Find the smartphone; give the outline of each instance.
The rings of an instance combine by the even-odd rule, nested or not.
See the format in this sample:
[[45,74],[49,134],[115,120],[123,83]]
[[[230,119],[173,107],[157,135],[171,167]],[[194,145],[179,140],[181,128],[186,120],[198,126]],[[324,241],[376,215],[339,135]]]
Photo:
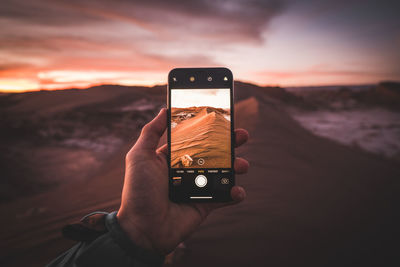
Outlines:
[[226,68],[177,68],[170,71],[168,77],[168,148],[169,184],[169,198],[175,202],[227,202],[232,200],[230,192],[235,183],[234,162],[234,105],[233,100],[234,93],[232,72]]

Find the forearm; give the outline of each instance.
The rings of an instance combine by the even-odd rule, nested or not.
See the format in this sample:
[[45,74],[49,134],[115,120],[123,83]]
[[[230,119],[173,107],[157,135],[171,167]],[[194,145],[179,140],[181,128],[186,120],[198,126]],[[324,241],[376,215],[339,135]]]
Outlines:
[[[122,229],[119,224],[116,217],[116,212],[114,212],[104,216],[105,231],[93,240],[88,240],[87,236],[91,234],[81,234],[83,240],[79,243],[53,261],[47,266],[144,266],[162,266],[164,258],[163,256],[137,246],[135,244]],[[77,237],[79,238],[79,232]]]

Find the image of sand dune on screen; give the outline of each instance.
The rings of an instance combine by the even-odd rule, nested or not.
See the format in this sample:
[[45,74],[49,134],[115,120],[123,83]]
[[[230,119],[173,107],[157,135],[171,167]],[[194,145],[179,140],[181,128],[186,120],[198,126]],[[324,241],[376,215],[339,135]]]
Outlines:
[[[188,92],[194,90],[180,90],[175,96],[176,99],[181,101],[171,108],[171,167],[176,168],[231,168],[230,111],[229,105],[230,103],[229,89],[197,89],[194,93]],[[214,106],[200,105],[208,102]],[[186,102],[179,95],[188,99]],[[183,107],[190,104],[194,104],[193,106]],[[182,107],[175,107],[180,105]]]

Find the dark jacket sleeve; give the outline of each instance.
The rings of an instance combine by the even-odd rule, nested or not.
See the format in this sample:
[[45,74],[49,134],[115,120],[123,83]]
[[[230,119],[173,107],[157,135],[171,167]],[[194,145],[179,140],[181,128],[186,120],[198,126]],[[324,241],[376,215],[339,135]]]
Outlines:
[[[51,267],[57,266],[61,267],[100,266],[132,266],[139,267],[162,266],[165,257],[139,247],[134,244],[123,231],[119,225],[116,216],[117,211],[109,214],[104,214],[104,231],[97,231],[98,235],[94,235],[89,231],[68,231],[75,235],[75,240],[82,240],[76,245],[52,261],[48,266]],[[81,234],[83,233],[90,233],[88,234]]]

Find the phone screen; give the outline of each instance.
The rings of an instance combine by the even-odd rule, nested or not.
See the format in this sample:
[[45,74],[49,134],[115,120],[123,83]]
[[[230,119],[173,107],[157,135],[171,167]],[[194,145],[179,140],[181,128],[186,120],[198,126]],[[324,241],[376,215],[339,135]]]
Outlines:
[[231,168],[231,125],[230,88],[215,88],[209,89],[200,88],[198,89],[171,89],[171,158],[170,162],[171,168],[181,169],[192,168]]
[[189,201],[210,201],[221,202],[230,200],[230,190],[234,183],[233,162],[234,158],[233,143],[233,87],[232,74],[228,69],[222,68],[204,69],[175,69],[170,72],[168,91],[169,123],[168,141],[169,149],[169,190],[171,199],[178,202]]

